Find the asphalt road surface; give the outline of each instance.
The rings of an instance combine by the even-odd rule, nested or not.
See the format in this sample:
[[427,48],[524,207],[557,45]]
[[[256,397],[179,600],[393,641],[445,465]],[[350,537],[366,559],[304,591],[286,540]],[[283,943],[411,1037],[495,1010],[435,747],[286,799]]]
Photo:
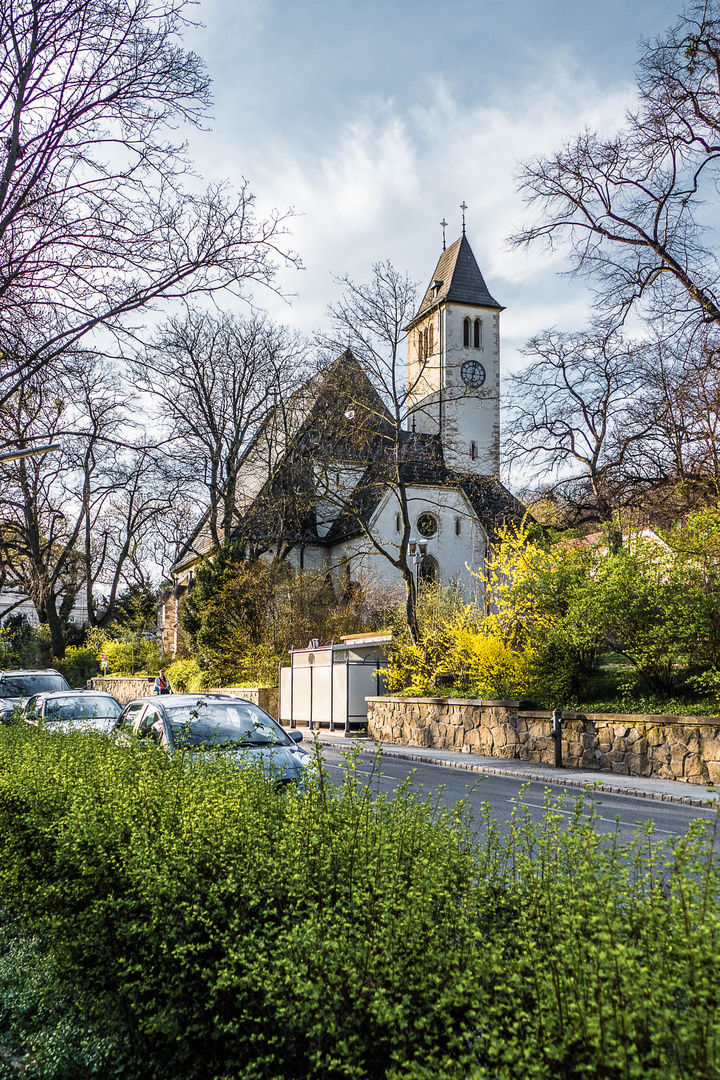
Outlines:
[[[522,789],[522,802],[528,809],[533,819],[539,821],[545,814],[544,797],[549,790],[554,801],[562,792],[562,787],[492,774],[486,775],[387,757],[378,764],[374,753],[362,753],[355,766],[359,777],[379,792],[391,792],[404,780],[411,776],[413,788],[429,799],[450,805],[468,799],[476,820],[480,822],[483,804],[489,804],[492,814],[502,826],[507,822],[516,806]],[[619,840],[628,840],[637,826],[653,821],[656,839],[661,840],[683,835],[691,822],[698,818],[706,822],[709,830],[713,829],[718,811],[604,792],[593,791],[590,795],[599,816],[596,825],[598,831],[614,833],[617,828]],[[323,752],[326,767],[333,782],[340,784],[348,764],[343,752],[324,745]],[[570,787],[566,803],[558,808],[560,813],[571,815],[571,803],[580,793],[579,789]]]

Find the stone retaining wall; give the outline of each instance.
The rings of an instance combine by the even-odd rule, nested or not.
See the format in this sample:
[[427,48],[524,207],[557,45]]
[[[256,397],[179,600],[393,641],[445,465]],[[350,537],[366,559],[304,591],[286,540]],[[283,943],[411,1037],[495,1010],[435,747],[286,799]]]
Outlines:
[[[720,717],[686,717],[648,715],[586,714],[563,712],[562,735],[562,759],[565,766],[630,775],[679,780],[697,784],[720,782]],[[554,752],[550,712],[520,710],[519,702],[432,698],[384,698],[368,698],[368,735],[376,741],[423,747],[434,747],[489,756],[554,764]]]
[[[103,691],[111,694],[123,705],[136,698],[153,694],[155,676],[137,677],[106,676],[93,678],[87,681],[87,688]],[[210,689],[207,693],[220,693],[243,698],[252,702],[265,710],[277,720],[279,713],[279,688],[249,688],[223,687]]]
[[108,677],[98,677],[87,680],[87,688],[102,691],[113,695],[119,703],[124,705],[135,698],[152,694],[156,676],[136,677],[106,676]]

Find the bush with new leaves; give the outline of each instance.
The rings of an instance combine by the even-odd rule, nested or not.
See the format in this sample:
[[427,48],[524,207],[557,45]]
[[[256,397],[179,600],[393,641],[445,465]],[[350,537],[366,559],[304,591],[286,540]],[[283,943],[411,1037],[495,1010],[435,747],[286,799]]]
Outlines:
[[351,763],[338,787],[320,771],[303,792],[279,794],[259,771],[239,771],[218,755],[191,762],[89,735],[56,734],[17,727],[0,728],[0,902],[20,941],[40,1012],[57,1028],[33,1034],[28,1001],[0,964],[3,1043],[19,1053],[33,1046],[28,1074],[48,1080],[85,1080],[100,1075],[132,1080],[577,1080],[600,1075],[608,1080],[711,1080],[720,1075],[720,985],[716,974],[720,935],[720,882],[712,833],[701,820],[667,850],[657,846],[648,825],[628,844],[595,830],[591,805],[580,797],[571,812],[549,800],[544,820],[535,825],[520,807],[502,830],[488,817],[477,831],[462,805],[444,811],[405,784],[385,795]]

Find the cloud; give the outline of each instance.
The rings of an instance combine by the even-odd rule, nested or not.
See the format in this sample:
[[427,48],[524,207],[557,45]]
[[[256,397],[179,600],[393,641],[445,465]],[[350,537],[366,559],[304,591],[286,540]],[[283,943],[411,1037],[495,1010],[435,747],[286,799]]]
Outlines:
[[619,85],[610,93],[560,49],[548,57],[542,75],[517,86],[501,85],[489,101],[461,101],[442,77],[432,75],[420,81],[410,99],[370,94],[334,129],[309,139],[307,127],[255,133],[251,144],[220,128],[197,138],[193,153],[207,179],[248,177],[262,212],[294,206],[289,245],[299,253],[306,270],[281,270],[278,281],[283,292],[294,295],[290,305],[272,294],[257,292],[254,299],[277,319],[309,334],[323,327],[326,305],[339,295],[332,275],[347,274],[359,282],[367,278],[372,263],[387,259],[423,286],[429,281],[441,249],[440,219],[448,219],[448,243],[460,235],[460,202],[467,201],[467,233],[491,293],[507,308],[502,318],[503,366],[512,371],[520,362],[517,350],[531,336],[550,325],[573,330],[586,322],[588,294],[584,284],[558,275],[564,268],[562,253],[511,250],[505,242],[528,214],[514,180],[520,159],[551,152],[584,126],[609,134],[619,126],[635,95],[634,83]]

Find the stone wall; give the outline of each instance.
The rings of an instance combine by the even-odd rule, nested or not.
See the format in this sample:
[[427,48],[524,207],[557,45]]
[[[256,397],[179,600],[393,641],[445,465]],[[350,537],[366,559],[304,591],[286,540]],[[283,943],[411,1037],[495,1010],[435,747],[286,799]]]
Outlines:
[[[645,715],[592,714],[563,713],[562,734],[562,758],[564,766],[621,774],[679,780],[697,784],[720,782],[720,717],[686,717]],[[432,698],[368,698],[368,735],[377,741],[423,747],[436,747],[468,753],[553,764],[554,755],[550,712],[520,710],[519,702]]]
[[102,691],[113,695],[119,703],[124,705],[135,698],[153,694],[155,676],[137,677],[108,676],[106,677],[98,677],[87,680],[87,688]]
[[[87,681],[88,689],[100,690],[111,694],[123,705],[136,698],[153,694],[155,677],[131,677],[110,676],[93,678]],[[277,688],[249,688],[224,687],[210,689],[206,692],[229,695],[246,699],[261,707],[276,719],[279,714],[279,692]]]

